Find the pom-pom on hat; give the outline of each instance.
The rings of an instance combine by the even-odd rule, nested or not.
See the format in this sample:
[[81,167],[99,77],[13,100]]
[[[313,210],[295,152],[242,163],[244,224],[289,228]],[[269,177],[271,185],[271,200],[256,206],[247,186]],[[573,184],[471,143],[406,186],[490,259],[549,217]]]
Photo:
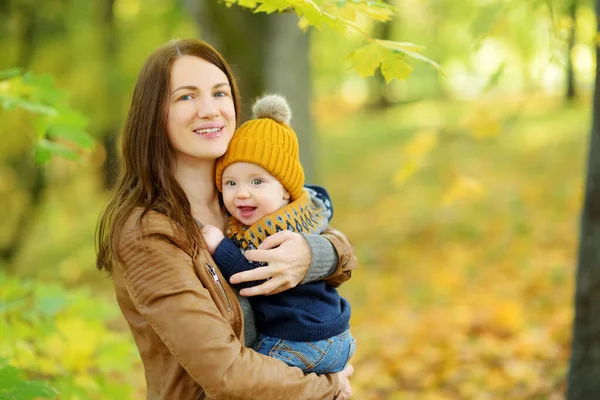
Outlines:
[[265,169],[279,181],[289,193],[292,201],[300,197],[303,191],[304,179],[304,173],[299,158],[299,147],[296,134],[289,125],[291,118],[291,111],[285,98],[279,95],[268,95],[259,99],[252,107],[253,119],[246,122],[237,129],[231,141],[225,154],[217,160],[216,169],[216,182],[218,190],[222,192],[222,177],[224,169],[231,164],[238,162],[246,162],[256,164]]

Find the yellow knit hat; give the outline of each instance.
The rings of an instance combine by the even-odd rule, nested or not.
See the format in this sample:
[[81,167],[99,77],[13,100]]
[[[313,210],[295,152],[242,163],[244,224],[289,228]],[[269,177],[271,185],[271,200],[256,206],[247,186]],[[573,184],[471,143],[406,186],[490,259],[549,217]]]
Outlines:
[[256,164],[265,169],[279,181],[290,194],[292,201],[300,197],[303,191],[304,179],[304,173],[299,158],[299,147],[296,134],[289,125],[291,118],[291,111],[284,97],[277,95],[267,95],[256,102],[252,109],[254,119],[247,121],[238,128],[231,141],[225,154],[217,160],[216,169],[216,182],[218,190],[222,192],[222,177],[224,169],[231,164],[238,162],[246,162]]

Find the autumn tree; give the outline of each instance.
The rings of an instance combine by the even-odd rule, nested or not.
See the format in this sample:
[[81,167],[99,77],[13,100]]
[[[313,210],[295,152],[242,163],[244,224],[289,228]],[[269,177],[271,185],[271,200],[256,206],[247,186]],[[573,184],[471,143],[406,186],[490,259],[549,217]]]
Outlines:
[[[575,314],[573,329],[572,348],[568,378],[568,385],[567,396],[569,400],[588,400],[597,399],[600,393],[600,331],[600,92],[599,88],[600,80],[600,68],[596,68],[595,87],[593,106],[593,113],[587,169],[586,187],[581,221],[577,271],[576,277]],[[600,19],[600,0],[595,1],[597,20]],[[600,59],[600,49],[596,45],[596,60]]]

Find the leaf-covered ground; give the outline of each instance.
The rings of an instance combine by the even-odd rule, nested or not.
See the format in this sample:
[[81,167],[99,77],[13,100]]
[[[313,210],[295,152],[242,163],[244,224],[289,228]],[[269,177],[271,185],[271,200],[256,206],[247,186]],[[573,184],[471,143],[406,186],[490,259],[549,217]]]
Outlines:
[[[336,118],[333,104],[322,116],[322,137],[319,143],[322,181],[331,192],[335,206],[334,225],[345,232],[355,245],[362,266],[340,290],[353,306],[352,331],[358,343],[354,364],[353,387],[356,399],[563,399],[570,344],[579,213],[582,199],[589,120],[586,103],[564,107],[560,99],[532,97],[489,103],[421,103],[368,114],[359,112],[349,119]],[[435,137],[433,146],[421,138]],[[403,179],[393,179],[406,170]]]

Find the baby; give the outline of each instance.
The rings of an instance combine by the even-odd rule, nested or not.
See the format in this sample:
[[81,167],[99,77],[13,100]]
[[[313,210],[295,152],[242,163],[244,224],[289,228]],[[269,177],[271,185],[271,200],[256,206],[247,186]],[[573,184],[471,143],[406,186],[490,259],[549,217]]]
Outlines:
[[[327,226],[331,210],[324,188],[304,188],[304,172],[299,160],[298,141],[295,133],[290,126],[291,112],[286,100],[282,96],[270,95],[258,100],[253,107],[253,119],[241,125],[234,135],[226,153],[216,163],[216,183],[223,196],[223,202],[231,216],[226,229],[226,236],[215,226],[205,226],[202,231],[207,246],[225,278],[229,280],[233,274],[258,267],[243,256],[244,250],[257,248],[267,236],[283,230],[312,234],[321,233]],[[323,281],[306,283],[274,295],[249,297],[260,334],[252,348],[258,352],[281,360],[304,371],[322,374],[341,371],[353,355],[356,344],[349,331],[350,304],[339,295],[336,289]]]

